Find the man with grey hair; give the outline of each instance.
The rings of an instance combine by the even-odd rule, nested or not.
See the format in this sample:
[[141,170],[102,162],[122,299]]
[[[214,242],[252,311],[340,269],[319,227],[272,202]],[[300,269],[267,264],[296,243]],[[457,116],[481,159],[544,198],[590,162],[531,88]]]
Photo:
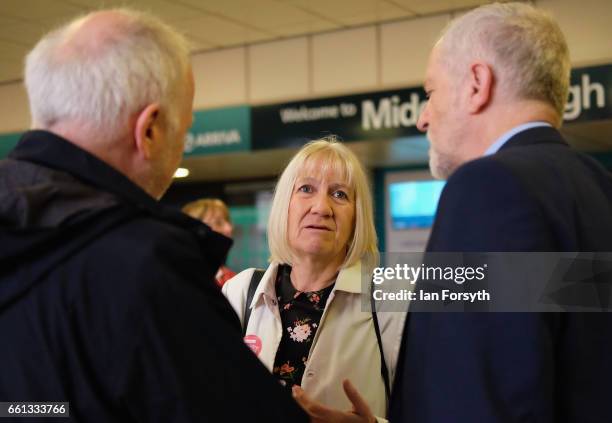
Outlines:
[[[427,252],[612,252],[612,177],[598,162],[569,148],[559,132],[568,89],[570,66],[568,49],[561,30],[550,16],[525,3],[483,5],[451,22],[431,53],[424,84],[429,100],[418,121],[418,128],[427,132],[431,143],[430,166],[435,177],[449,179],[441,196]],[[612,422],[612,410],[610,406],[612,371],[612,315],[608,313],[419,313],[414,309],[407,319],[389,419],[394,423],[455,422]]]
[[[122,9],[90,13],[45,36],[27,57],[25,77],[33,120],[33,131],[27,131],[7,159],[0,162],[0,371],[0,401],[68,402],[71,420],[97,422],[307,421],[305,414],[280,387],[241,340],[239,321],[212,280],[227,253],[231,241],[178,211],[165,208],[157,202],[168,187],[182,156],[184,135],[191,123],[194,83],[185,39],[153,16]],[[25,406],[22,416],[31,411],[39,418],[40,408]]]

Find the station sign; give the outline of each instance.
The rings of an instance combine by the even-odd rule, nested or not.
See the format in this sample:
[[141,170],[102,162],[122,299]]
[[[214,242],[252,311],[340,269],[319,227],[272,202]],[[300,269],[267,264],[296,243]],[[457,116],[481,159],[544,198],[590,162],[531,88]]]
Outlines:
[[194,112],[193,123],[185,138],[184,157],[242,151],[248,151],[251,147],[251,137],[250,106],[239,106],[218,109],[202,110]]
[[262,106],[252,108],[252,146],[253,150],[299,146],[310,140],[334,134],[344,141],[395,138],[419,134],[416,124],[421,109],[426,101],[424,90],[419,87],[344,96]]

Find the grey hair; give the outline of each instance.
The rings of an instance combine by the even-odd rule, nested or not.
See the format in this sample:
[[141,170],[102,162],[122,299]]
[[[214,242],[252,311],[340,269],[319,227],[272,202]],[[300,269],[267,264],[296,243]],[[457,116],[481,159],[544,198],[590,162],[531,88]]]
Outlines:
[[560,122],[567,99],[571,66],[568,47],[564,36],[559,26],[550,15],[530,5],[522,3],[495,3],[477,8],[456,19],[448,25],[438,43],[443,52],[442,57],[446,58],[452,68],[475,59],[485,60],[491,65],[505,95],[511,95],[519,99],[539,100],[549,103],[557,111]]
[[108,139],[115,139],[126,133],[129,119],[149,104],[159,102],[167,117],[170,130],[177,128],[180,110],[175,106],[181,94],[179,81],[185,78],[189,67],[189,47],[185,38],[170,27],[152,15],[128,9],[113,9],[122,19],[106,34],[89,43],[80,41],[75,33],[91,14],[72,21],[44,36],[27,56],[25,70],[25,84],[27,89],[32,117],[32,127],[46,129],[59,122],[68,121],[77,121],[87,125]]

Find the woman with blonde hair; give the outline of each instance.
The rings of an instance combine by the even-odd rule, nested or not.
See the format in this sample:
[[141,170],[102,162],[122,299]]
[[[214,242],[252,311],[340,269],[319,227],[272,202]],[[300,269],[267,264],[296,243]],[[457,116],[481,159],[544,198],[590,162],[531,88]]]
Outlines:
[[[214,231],[232,239],[233,229],[228,208],[222,200],[213,198],[197,199],[183,206],[182,211],[193,218],[201,221],[209,226]],[[216,282],[221,287],[230,279],[236,275],[236,273],[223,264],[218,270],[216,274]]]
[[268,225],[268,240],[272,261],[264,274],[248,268],[224,285],[223,291],[242,321],[246,343],[281,383],[293,392],[297,400],[301,397],[314,404],[319,418],[325,413],[338,413],[354,418],[354,412],[343,413],[335,409],[350,409],[353,404],[346,396],[353,387],[341,381],[348,378],[363,396],[369,408],[362,421],[372,421],[375,415],[385,417],[390,385],[393,379],[404,317],[404,313],[374,313],[362,309],[362,271],[369,281],[368,270],[378,262],[371,196],[366,175],[356,156],[343,144],[332,139],[323,139],[308,143],[294,156],[282,174],[275,189]]

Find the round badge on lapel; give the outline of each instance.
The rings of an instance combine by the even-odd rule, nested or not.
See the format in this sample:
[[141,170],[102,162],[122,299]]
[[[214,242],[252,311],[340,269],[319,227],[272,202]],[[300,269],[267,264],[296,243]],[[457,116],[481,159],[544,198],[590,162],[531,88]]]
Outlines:
[[261,351],[262,347],[262,343],[260,338],[258,336],[254,335],[248,335],[244,337],[244,342],[253,352],[257,357]]

